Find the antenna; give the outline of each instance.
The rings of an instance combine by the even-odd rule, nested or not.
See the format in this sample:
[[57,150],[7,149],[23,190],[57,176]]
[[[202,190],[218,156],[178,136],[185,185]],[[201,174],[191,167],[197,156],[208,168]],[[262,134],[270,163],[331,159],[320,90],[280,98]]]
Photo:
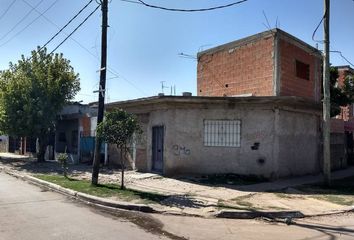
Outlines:
[[197,57],[193,55],[189,54],[186,54],[182,52],[178,54],[179,57],[195,60],[197,60]]
[[160,81],[161,85],[162,94],[163,92],[164,94],[164,89],[169,88],[169,87],[164,85],[164,83],[167,81]]
[[263,23],[266,27],[267,28],[269,29],[267,30],[271,30],[271,27],[268,19],[264,10],[262,11],[266,21],[267,25]]

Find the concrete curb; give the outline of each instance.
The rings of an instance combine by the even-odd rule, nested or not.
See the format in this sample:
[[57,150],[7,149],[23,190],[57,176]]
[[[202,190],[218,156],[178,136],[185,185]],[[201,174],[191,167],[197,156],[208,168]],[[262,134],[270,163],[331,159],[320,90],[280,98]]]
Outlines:
[[226,210],[221,210],[208,216],[193,214],[175,212],[163,211],[147,205],[145,204],[136,204],[120,201],[116,201],[98,197],[65,188],[53,183],[42,180],[7,168],[0,165],[0,170],[10,175],[28,182],[34,185],[48,189],[81,201],[89,205],[106,210],[109,209],[118,209],[143,212],[146,213],[156,213],[169,215],[194,217],[215,218],[242,219],[251,219],[263,217],[273,219],[299,218],[316,217],[340,214],[350,212],[354,212],[354,206],[350,209],[325,213],[310,215],[305,215],[299,211],[258,211]]
[[157,210],[150,206],[143,204],[135,204],[124,202],[115,201],[98,197],[68,189],[60,186],[56,184],[52,183],[30,176],[23,174],[21,174],[3,167],[0,167],[0,171],[1,170],[10,175],[15,177],[29,182],[33,184],[38,186],[47,188],[54,191],[65,195],[95,205],[99,205],[114,208],[128,210],[138,211],[148,213],[164,213],[163,211]]
[[294,218],[303,218],[306,216],[305,215],[298,211],[267,211],[269,212],[261,211],[236,211],[222,210],[215,214],[216,219],[217,218],[221,218],[242,219],[251,219],[263,217],[273,219]]

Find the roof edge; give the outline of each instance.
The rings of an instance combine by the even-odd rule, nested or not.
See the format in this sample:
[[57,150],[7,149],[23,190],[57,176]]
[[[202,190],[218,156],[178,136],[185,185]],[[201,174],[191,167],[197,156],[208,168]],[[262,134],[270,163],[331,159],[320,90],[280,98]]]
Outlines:
[[275,28],[262,32],[243,38],[227,43],[218,46],[199,52],[197,55],[198,59],[201,55],[215,53],[224,49],[229,48],[241,46],[255,41],[259,39],[265,38],[270,36],[274,37],[276,33],[280,34],[293,40],[304,46],[306,48],[322,56],[322,52],[316,48],[307,43],[300,39],[278,28]]

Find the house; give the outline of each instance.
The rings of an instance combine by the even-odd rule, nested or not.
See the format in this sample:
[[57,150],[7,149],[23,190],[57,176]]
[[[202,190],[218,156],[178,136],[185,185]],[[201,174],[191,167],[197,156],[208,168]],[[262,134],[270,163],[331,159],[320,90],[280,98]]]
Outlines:
[[[217,97],[195,96],[157,96],[146,98],[106,104],[107,111],[116,108],[122,108],[129,112],[136,114],[143,129],[143,134],[137,138],[131,153],[137,169],[144,172],[155,172],[170,176],[182,174],[198,174],[231,173],[246,175],[255,175],[272,179],[295,175],[300,175],[319,172],[321,166],[319,149],[321,108],[320,104],[305,98],[280,96],[254,97]],[[115,149],[110,148],[109,152],[110,160],[119,162],[117,153]]]
[[7,152],[8,150],[8,142],[9,144],[8,136],[2,135],[0,135],[0,152]]
[[58,115],[58,119],[56,124],[55,139],[55,145],[54,147],[56,156],[59,153],[68,153],[71,163],[77,163],[80,161],[90,161],[93,155],[94,141],[96,122],[93,122],[97,115],[97,109],[94,107],[76,102],[66,105]]
[[[337,68],[338,72],[338,77],[337,84],[338,82],[338,87],[343,87],[345,79],[349,76],[351,75],[354,76],[354,69],[353,69],[349,66],[334,66]],[[354,105],[352,104],[353,105],[342,107],[341,108],[341,113],[335,118],[344,120],[346,122],[350,120],[354,117]],[[349,124],[347,127],[348,129],[349,127],[351,131],[353,130]]]
[[[165,175],[190,174],[232,173],[246,175],[255,175],[272,179],[282,177],[320,172],[323,164],[321,135],[322,121],[321,99],[322,75],[321,71],[322,55],[320,51],[299,39],[279,29],[273,29],[261,33],[212,48],[198,53],[197,80],[197,96],[157,96],[107,104],[107,110],[121,108],[137,115],[144,132],[132,149],[130,156],[139,171],[158,172]],[[344,136],[339,134],[332,138],[332,168],[346,167],[345,146]],[[116,149],[110,147],[108,153],[111,163],[120,157]],[[333,123],[333,130],[340,129],[345,125],[340,123]]]
[[7,136],[3,136],[4,142],[2,149],[3,152],[7,152],[19,154],[29,156],[35,156],[37,147],[36,148],[37,139],[34,137],[25,137]]
[[[342,158],[346,158],[343,165],[344,166],[345,164],[354,165],[354,138],[353,140],[354,134],[354,104],[347,106],[341,107],[341,111],[339,115],[331,119],[331,131],[332,141],[338,145],[340,143],[344,144],[344,149],[333,149],[334,153],[330,154],[334,157],[342,156]],[[349,76],[354,76],[354,69],[349,66],[336,66],[338,73],[338,80],[337,78],[338,87],[343,87],[345,79]]]

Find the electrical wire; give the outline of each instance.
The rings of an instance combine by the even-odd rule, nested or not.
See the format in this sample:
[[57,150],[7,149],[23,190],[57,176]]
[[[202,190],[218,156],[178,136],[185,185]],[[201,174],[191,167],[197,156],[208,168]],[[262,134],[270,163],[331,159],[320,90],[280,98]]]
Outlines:
[[[5,45],[11,41],[16,37],[22,33],[24,31],[36,21],[43,15],[44,14],[52,8],[59,0],[55,0],[42,14],[42,15],[40,15],[34,19],[28,24],[14,35],[9,39],[5,42],[0,45],[0,47],[1,47]],[[25,0],[24,2],[27,4],[27,3]]]
[[[107,66],[107,70],[112,74],[116,76],[125,81],[145,95],[149,95],[140,88],[136,86],[133,82],[118,74],[118,72],[112,67],[108,65]],[[77,40],[71,36],[70,39],[74,42],[82,49],[87,53],[97,60],[97,62],[100,62],[100,60],[98,56],[93,53],[86,47]],[[46,16],[43,14],[38,10],[33,7],[35,6],[30,5],[31,8],[39,14],[49,23],[55,27],[59,30],[61,29],[60,27]],[[64,31],[61,31],[67,36],[69,34]]]
[[1,20],[7,13],[15,3],[17,0],[13,0],[3,13],[1,14],[0,19]]
[[49,39],[40,49],[42,49],[47,46],[50,42],[62,32],[67,26],[83,12],[93,1],[94,0],[90,0],[83,8],[68,21],[57,33],[52,36],[53,37]]
[[102,5],[98,5],[82,22],[71,32],[68,36],[53,49],[50,53],[51,54],[55,51],[69,38],[89,19],[100,7]]
[[347,59],[342,53],[343,52],[339,51],[334,50],[329,52],[337,53],[352,67],[354,67],[354,64]]
[[325,42],[322,40],[316,40],[315,37],[316,33],[323,22],[326,16],[327,12],[325,12],[323,16],[313,32],[312,36],[312,40],[319,43],[323,44]]
[[117,73],[112,67],[108,66],[107,67],[107,71],[113,75],[114,76],[120,79],[122,79],[128,83],[136,89],[138,90],[146,96],[150,95],[148,94],[134,83],[130,81],[128,81],[125,77],[120,74]]
[[[22,23],[34,10],[35,9],[31,9],[31,10],[27,12],[23,18],[21,18],[21,20],[16,23],[10,30],[1,37],[0,36],[0,40],[4,39],[6,37],[12,32],[16,29],[16,27]],[[42,0],[36,4],[34,8],[36,8],[45,0]]]
[[190,9],[189,9],[169,8],[156,5],[149,4],[141,0],[134,1],[130,0],[120,0],[123,1],[133,3],[141,4],[147,7],[163,10],[167,11],[182,12],[200,12],[216,10],[226,8],[243,3],[244,2],[249,1],[247,0],[243,0],[235,2],[229,4],[212,7],[208,8]]

